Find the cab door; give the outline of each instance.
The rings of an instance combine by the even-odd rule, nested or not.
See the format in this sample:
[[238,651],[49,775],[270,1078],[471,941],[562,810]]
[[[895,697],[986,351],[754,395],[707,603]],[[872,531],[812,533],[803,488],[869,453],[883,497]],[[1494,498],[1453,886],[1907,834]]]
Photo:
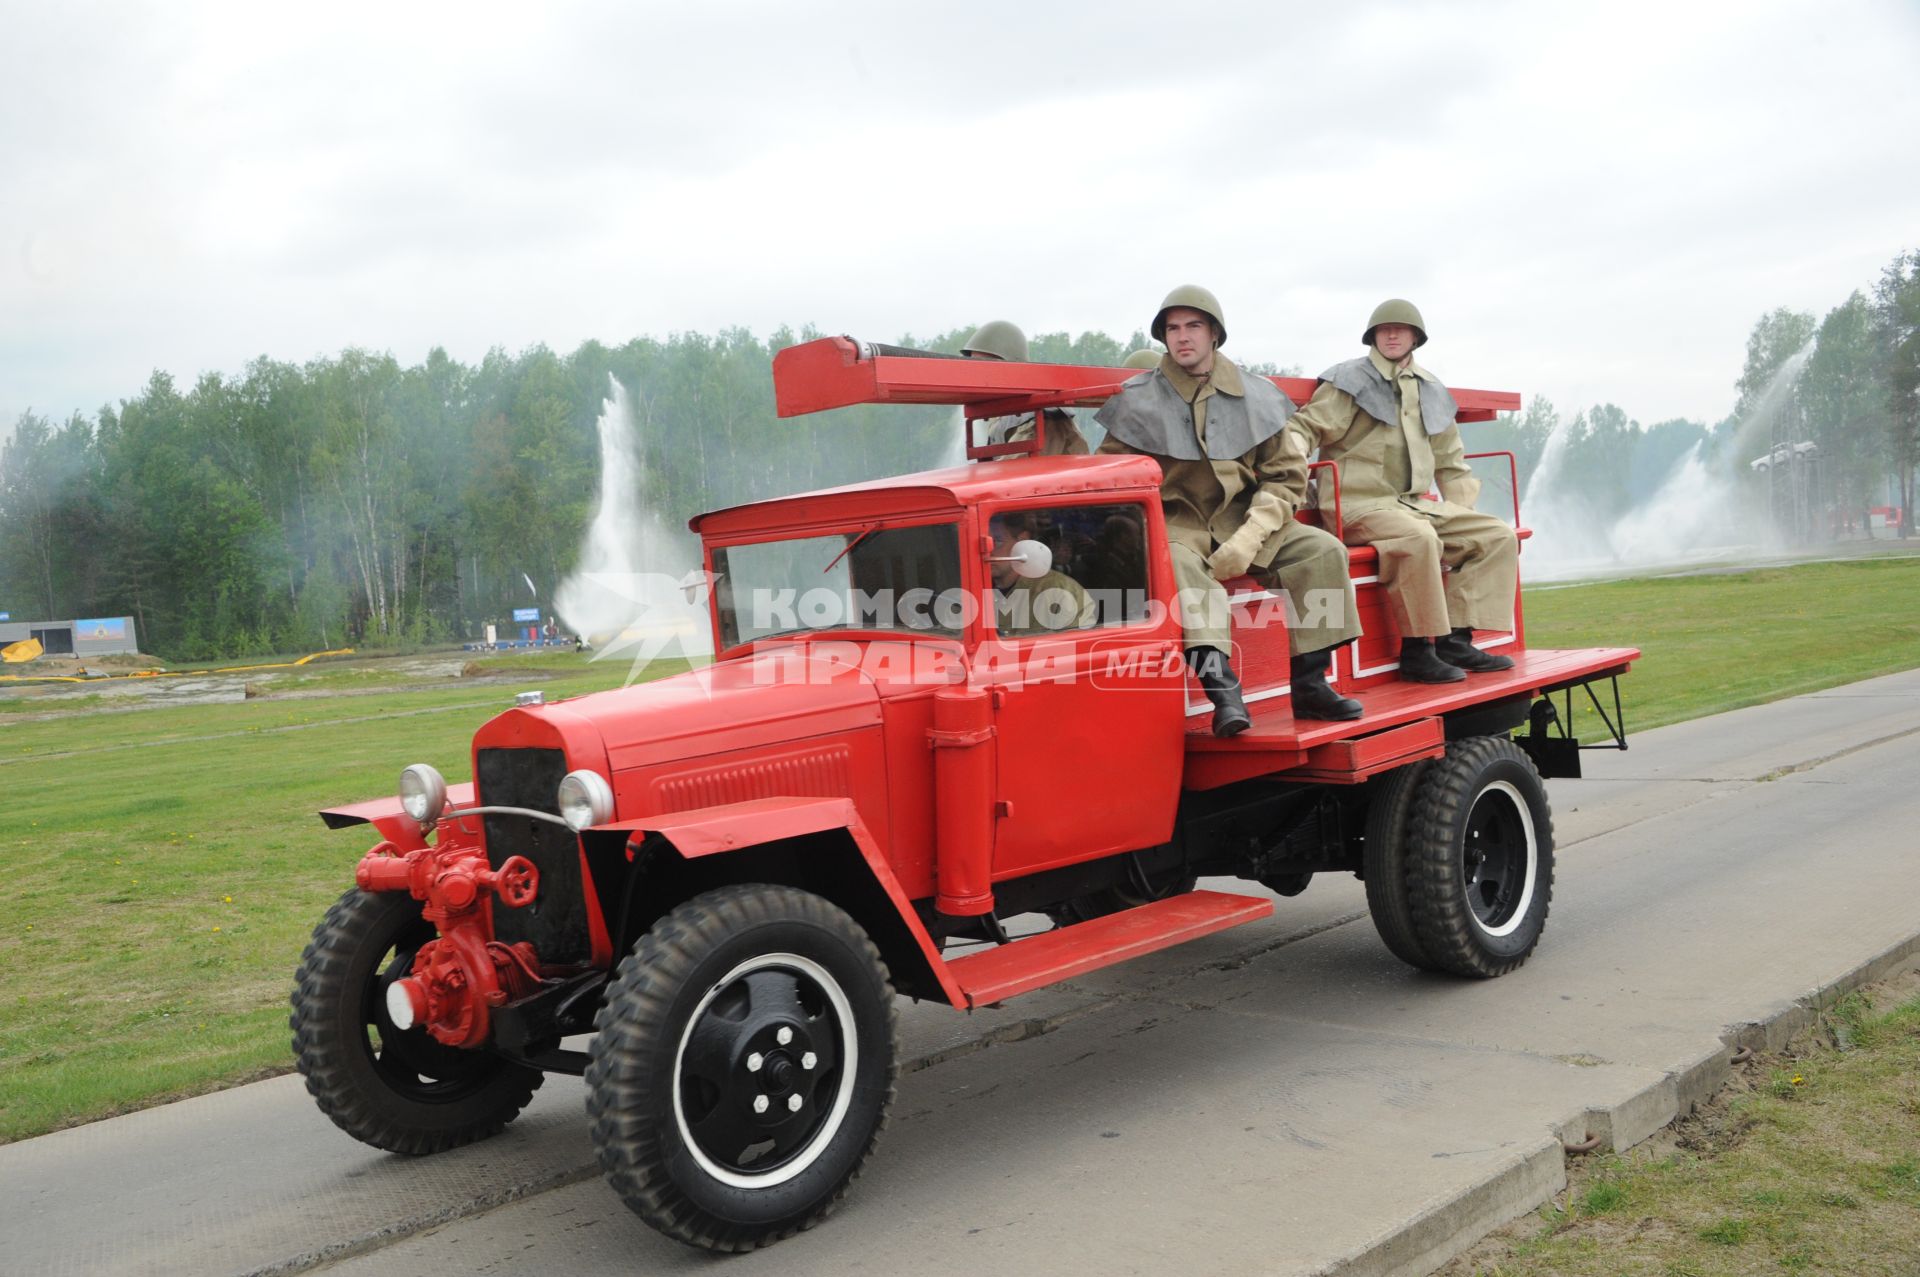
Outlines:
[[[1165,842],[1171,834],[1184,762],[1185,685],[1177,619],[1152,601],[1171,597],[1171,581],[1155,582],[1149,535],[1159,535],[1159,510],[1139,502],[1012,507],[989,513],[989,544],[1007,545],[1009,523],[1022,538],[1049,545],[1054,568],[1047,578],[1024,587],[990,581],[981,611],[988,629],[971,676],[991,696],[995,731],[997,788],[993,876],[995,881]],[[1021,593],[1028,595],[1026,611],[1012,605]]]

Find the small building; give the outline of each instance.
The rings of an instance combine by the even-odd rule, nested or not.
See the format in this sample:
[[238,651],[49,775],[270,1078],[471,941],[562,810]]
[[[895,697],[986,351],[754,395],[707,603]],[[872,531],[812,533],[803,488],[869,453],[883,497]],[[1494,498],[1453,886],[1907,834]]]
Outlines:
[[134,620],[131,616],[53,621],[16,621],[0,618],[0,648],[28,639],[40,640],[46,656],[73,656],[79,658],[118,654],[137,654],[139,650]]

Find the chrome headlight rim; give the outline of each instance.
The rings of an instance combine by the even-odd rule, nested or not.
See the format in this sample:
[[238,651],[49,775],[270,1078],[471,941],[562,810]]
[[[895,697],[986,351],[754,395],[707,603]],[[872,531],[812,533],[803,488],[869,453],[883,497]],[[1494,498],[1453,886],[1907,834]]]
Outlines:
[[558,785],[557,800],[558,811],[570,828],[579,831],[606,823],[614,816],[614,796],[609,782],[597,772],[587,769],[580,769],[567,774]]
[[398,789],[399,801],[406,814],[424,825],[438,820],[447,811],[448,801],[447,784],[443,776],[430,764],[418,763],[407,767],[401,772]]

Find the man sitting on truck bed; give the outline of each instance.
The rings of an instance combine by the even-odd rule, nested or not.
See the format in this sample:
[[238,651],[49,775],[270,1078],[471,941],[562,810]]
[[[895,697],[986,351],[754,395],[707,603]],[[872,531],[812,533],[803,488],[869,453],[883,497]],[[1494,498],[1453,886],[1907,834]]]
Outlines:
[[1211,729],[1218,736],[1234,736],[1251,724],[1230,659],[1231,622],[1222,582],[1247,573],[1268,588],[1286,590],[1300,621],[1289,616],[1291,707],[1295,718],[1349,720],[1362,716],[1362,705],[1333,691],[1325,681],[1333,649],[1360,635],[1344,547],[1332,535],[1294,520],[1294,510],[1304,499],[1308,456],[1299,436],[1284,430],[1294,406],[1269,379],[1245,374],[1217,351],[1227,337],[1218,302],[1209,290],[1188,284],[1170,292],[1151,324],[1151,335],[1169,348],[1157,366],[1128,380],[1095,416],[1107,433],[1100,452],[1151,454],[1163,469],[1161,492],[1181,606],[1187,660],[1215,708]]
[[[1519,541],[1507,522],[1472,508],[1480,486],[1465,458],[1453,398],[1439,379],[1413,361],[1413,351],[1427,342],[1425,322],[1412,302],[1393,298],[1375,308],[1362,338],[1370,353],[1327,369],[1309,403],[1287,423],[1308,449],[1318,447],[1322,459],[1338,462],[1342,534],[1348,545],[1374,545],[1393,623],[1402,640],[1398,672],[1403,679],[1425,683],[1454,682],[1474,673],[1510,669],[1512,659],[1478,650],[1472,643],[1473,630],[1512,631]],[[1319,509],[1330,524],[1335,512],[1334,488],[1319,484]],[[1427,495],[1437,483],[1440,500]]]

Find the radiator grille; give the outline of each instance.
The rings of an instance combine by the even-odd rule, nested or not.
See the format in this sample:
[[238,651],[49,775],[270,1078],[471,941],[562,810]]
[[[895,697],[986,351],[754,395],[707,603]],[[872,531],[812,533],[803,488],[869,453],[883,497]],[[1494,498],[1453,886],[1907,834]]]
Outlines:
[[[517,909],[495,902],[493,913],[495,937],[506,944],[531,941],[543,965],[584,964],[591,956],[577,836],[567,827],[522,816],[490,814],[481,817],[489,862],[496,869],[514,854],[525,856],[539,871],[539,891],[533,904]],[[516,806],[558,815],[557,788],[568,769],[563,751],[551,749],[481,749],[476,760],[476,793],[481,805]]]

